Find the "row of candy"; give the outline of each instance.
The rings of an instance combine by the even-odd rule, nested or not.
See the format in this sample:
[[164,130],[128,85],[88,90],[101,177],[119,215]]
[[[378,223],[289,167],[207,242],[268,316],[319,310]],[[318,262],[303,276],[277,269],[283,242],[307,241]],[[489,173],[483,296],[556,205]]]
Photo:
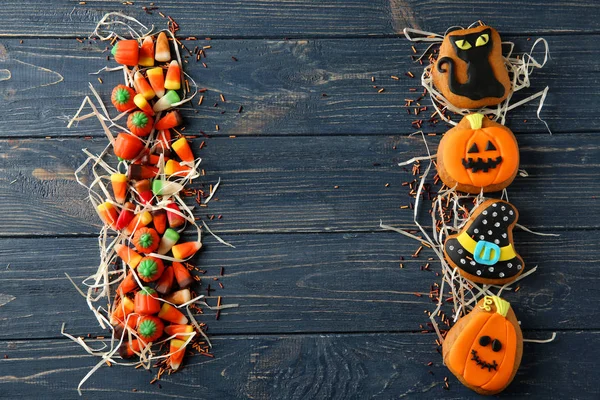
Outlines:
[[[113,143],[113,150],[119,162],[116,172],[110,175],[112,197],[96,207],[103,223],[119,233],[119,239],[113,248],[114,254],[122,260],[124,268],[110,312],[110,321],[114,328],[114,337],[122,342],[118,353],[124,358],[144,355],[153,343],[169,340],[168,367],[176,371],[182,362],[186,346],[197,333],[198,325],[178,309],[194,300],[190,285],[196,281],[190,272],[193,267],[185,262],[202,247],[200,240],[178,243],[187,222],[193,223],[193,217],[178,196],[188,181],[197,175],[194,156],[186,137],[175,138],[171,131],[183,123],[179,110],[173,109],[181,103],[182,71],[178,60],[172,60],[169,40],[164,32],[160,32],[155,43],[152,36],[145,37],[140,46],[138,40],[119,40],[111,50],[116,62],[133,68],[129,73],[133,87],[118,84],[112,92],[111,101],[118,112],[127,113],[127,130],[119,133]],[[161,119],[156,116],[168,111]]]

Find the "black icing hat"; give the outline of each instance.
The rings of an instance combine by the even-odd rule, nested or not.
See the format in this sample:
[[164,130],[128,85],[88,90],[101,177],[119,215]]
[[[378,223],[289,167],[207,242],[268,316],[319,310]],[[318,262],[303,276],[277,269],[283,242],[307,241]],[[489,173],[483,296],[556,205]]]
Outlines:
[[470,275],[472,280],[477,281],[477,278],[489,280],[498,280],[509,281],[521,273],[524,267],[524,262],[514,249],[512,241],[512,229],[518,218],[518,212],[514,206],[507,202],[500,200],[487,200],[474,210],[472,218],[458,234],[450,236],[446,241],[444,245],[445,254],[448,262]]

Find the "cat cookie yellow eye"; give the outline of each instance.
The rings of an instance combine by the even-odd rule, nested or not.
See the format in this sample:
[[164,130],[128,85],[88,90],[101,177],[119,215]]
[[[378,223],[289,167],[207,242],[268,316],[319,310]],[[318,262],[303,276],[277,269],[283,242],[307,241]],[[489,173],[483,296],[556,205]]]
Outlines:
[[489,35],[487,34],[483,34],[477,38],[475,46],[477,47],[482,46],[488,43],[489,39]]
[[[467,50],[471,48],[472,47],[470,43],[468,41],[464,40],[456,40],[456,42],[455,42],[457,47],[463,50]],[[483,35],[477,39],[478,44],[479,42],[479,41]]]

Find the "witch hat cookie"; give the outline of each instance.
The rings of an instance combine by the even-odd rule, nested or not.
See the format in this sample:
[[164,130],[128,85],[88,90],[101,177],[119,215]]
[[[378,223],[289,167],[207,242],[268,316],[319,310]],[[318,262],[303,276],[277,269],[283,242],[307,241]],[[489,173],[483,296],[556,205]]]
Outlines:
[[482,203],[478,208],[474,210],[469,220],[459,233],[448,237],[444,244],[444,251],[447,262],[453,267],[458,268],[461,275],[475,282],[486,284],[503,284],[513,281],[524,269],[524,261],[514,250],[512,231],[518,219],[518,211],[514,206],[503,200],[491,199]]

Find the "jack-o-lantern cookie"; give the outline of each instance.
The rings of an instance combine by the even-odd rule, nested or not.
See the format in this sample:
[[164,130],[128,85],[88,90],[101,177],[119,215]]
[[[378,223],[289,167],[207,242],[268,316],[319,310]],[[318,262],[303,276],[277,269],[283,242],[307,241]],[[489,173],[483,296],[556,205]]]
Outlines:
[[460,191],[477,194],[481,192],[492,192],[501,190],[509,186],[517,175],[519,164],[519,148],[514,134],[506,127],[485,117],[481,114],[476,113],[464,117],[457,126],[446,132],[439,144],[437,155],[437,166],[439,175],[444,184]]
[[432,69],[432,76],[434,85],[451,104],[459,108],[474,109],[498,104],[508,97],[511,89],[511,84],[507,69],[502,55],[501,38],[496,30],[488,26],[481,26],[469,29],[455,30],[446,35],[439,50],[439,57]]
[[444,362],[451,372],[466,386],[480,394],[489,395],[498,393],[505,389],[512,381],[520,365],[523,349],[523,337],[518,321],[509,303],[497,296],[487,296],[478,302],[475,308],[466,316],[458,320],[446,335],[443,345],[443,356]]
[[524,261],[514,248],[512,231],[518,220],[518,212],[516,208],[506,201],[491,199],[485,201],[473,211],[467,223],[458,234],[449,236],[444,243],[444,250],[446,261],[453,267],[458,268],[461,275],[475,282],[486,284],[504,284],[512,281],[524,271]]

